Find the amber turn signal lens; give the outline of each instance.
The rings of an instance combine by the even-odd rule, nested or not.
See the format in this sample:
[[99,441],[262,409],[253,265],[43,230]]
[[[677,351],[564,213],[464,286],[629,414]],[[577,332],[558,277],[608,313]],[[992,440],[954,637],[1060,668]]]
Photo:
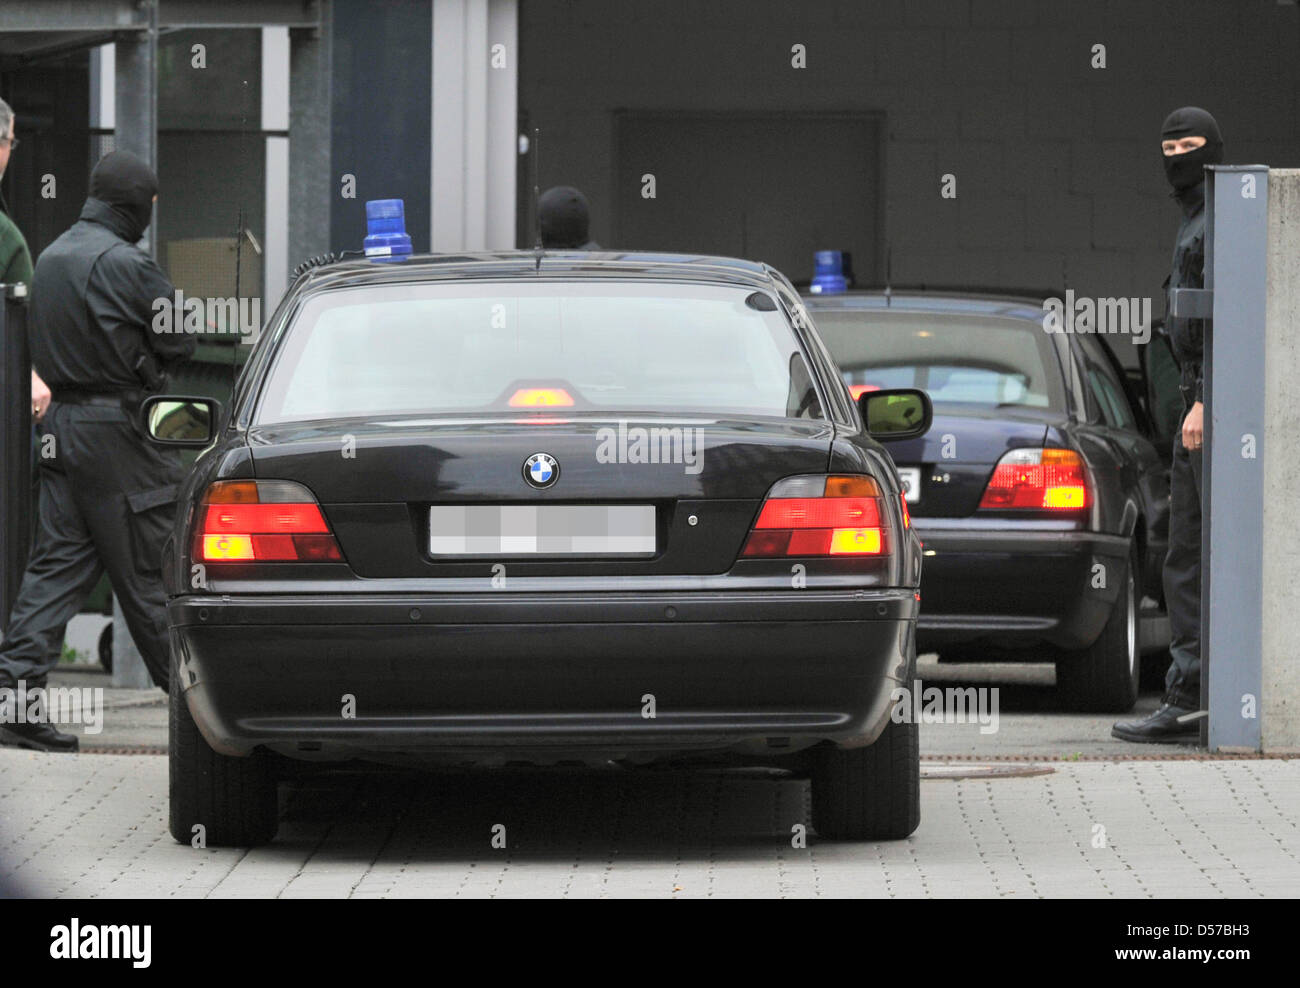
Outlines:
[[865,476],[837,476],[833,475],[826,478],[826,482],[824,496],[829,498],[852,497],[877,497],[880,493],[878,486],[873,478]]

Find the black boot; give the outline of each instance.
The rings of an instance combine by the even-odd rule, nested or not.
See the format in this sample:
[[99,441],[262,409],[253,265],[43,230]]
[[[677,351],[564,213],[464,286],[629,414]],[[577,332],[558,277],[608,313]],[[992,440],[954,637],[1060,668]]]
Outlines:
[[44,680],[36,681],[19,689],[12,679],[6,676],[0,676],[0,690],[6,690],[6,696],[17,695],[4,704],[4,715],[0,722],[0,746],[24,748],[32,750],[55,752],[78,752],[80,739],[75,735],[62,733],[51,724],[36,722],[17,723],[17,708],[27,704],[26,695],[38,689],[43,690],[47,687]]
[[1155,711],[1143,719],[1119,722],[1112,726],[1112,736],[1126,741],[1142,743],[1159,743],[1182,742],[1199,739],[1199,718],[1179,722],[1179,718],[1196,713],[1195,708],[1172,705],[1167,700]]
[[9,723],[0,725],[0,745],[52,752],[77,752],[79,748],[79,738],[75,735],[62,733],[50,724],[40,723]]

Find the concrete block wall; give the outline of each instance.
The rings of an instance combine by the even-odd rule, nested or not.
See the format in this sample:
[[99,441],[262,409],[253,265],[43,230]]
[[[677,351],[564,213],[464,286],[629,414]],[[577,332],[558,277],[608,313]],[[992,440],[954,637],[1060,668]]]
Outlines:
[[[1078,293],[1153,297],[1156,314],[1178,216],[1159,163],[1159,126],[1169,110],[1184,104],[1204,105],[1219,118],[1230,162],[1300,163],[1300,7],[1272,0],[812,0],[801,4],[774,0],[522,0],[520,15],[520,106],[543,132],[542,184],[569,183],[582,187],[592,202],[594,239],[612,244],[613,118],[616,109],[782,111],[878,110],[886,114],[884,240],[892,247],[894,281],[1074,288]],[[807,46],[807,69],[791,69],[790,48],[796,42]],[[957,175],[957,199],[940,199],[941,175]],[[1106,45],[1106,68],[1091,69],[1092,45]]]

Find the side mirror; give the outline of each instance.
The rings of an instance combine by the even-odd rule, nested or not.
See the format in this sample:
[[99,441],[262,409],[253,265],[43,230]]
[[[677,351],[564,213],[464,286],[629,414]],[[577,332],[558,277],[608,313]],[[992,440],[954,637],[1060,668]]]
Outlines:
[[931,401],[926,393],[919,389],[892,389],[864,392],[859,399],[859,408],[868,434],[880,441],[890,441],[914,438],[924,435],[931,426],[933,414]]
[[142,405],[141,412],[146,433],[153,442],[163,445],[185,448],[202,448],[211,444],[215,436],[221,409],[220,403],[212,398],[168,395],[155,395],[146,399]]

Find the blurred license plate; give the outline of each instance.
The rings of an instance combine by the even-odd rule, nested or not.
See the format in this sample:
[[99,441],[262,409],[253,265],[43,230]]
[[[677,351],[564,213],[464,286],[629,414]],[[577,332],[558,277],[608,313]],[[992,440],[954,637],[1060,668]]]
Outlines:
[[458,505],[430,507],[429,553],[436,556],[653,556],[656,551],[656,521],[654,505]]
[[921,471],[919,467],[898,467],[897,469],[902,483],[905,499],[909,503],[919,502],[920,496]]

